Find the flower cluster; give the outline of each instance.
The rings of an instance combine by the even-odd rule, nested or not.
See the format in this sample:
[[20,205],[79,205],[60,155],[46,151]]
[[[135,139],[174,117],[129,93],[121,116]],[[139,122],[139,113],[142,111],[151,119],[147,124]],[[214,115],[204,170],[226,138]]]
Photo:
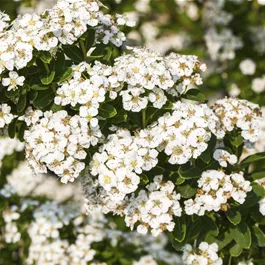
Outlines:
[[112,81],[116,80],[117,84],[116,86],[118,91],[121,90],[120,95],[122,96],[123,108],[134,112],[138,112],[145,108],[150,101],[154,107],[161,109],[167,100],[167,93],[174,94],[182,93],[186,91],[188,85],[200,85],[202,82],[199,72],[205,70],[205,66],[199,62],[196,56],[188,56],[173,54],[173,53],[165,57],[159,55],[147,49],[139,48],[133,48],[132,53],[121,56],[115,60],[113,70]]
[[[77,65],[72,66],[73,71],[72,74],[72,78],[66,82],[62,83],[60,87],[56,91],[57,94],[54,100],[55,104],[64,106],[69,105],[73,107],[80,105],[79,111],[79,115],[87,119],[90,123],[90,125],[94,127],[98,125],[98,121],[96,117],[98,114],[99,104],[105,101],[105,94],[110,90],[111,86],[111,82],[108,78],[112,71],[111,67],[104,65],[96,61],[94,67],[84,62]],[[89,78],[85,77],[89,74]]]
[[72,117],[68,115],[66,111],[62,110],[55,113],[48,111],[44,113],[44,117],[40,119],[37,123],[31,126],[30,129],[25,132],[24,139],[25,139],[26,157],[30,165],[36,173],[46,173],[48,168],[60,177],[62,182],[74,181],[74,178],[78,177],[80,173],[85,167],[85,163],[79,161],[85,159],[87,154],[84,149],[97,144],[102,135],[98,126],[94,127],[89,127],[86,119],[76,115]]
[[199,248],[194,248],[189,244],[185,245],[184,249],[183,250],[183,261],[188,265],[201,264],[208,265],[222,265],[223,263],[222,259],[218,256],[217,251],[218,253],[218,247],[217,243],[209,244],[206,242],[201,242],[198,247]]
[[140,222],[137,227],[137,231],[142,234],[146,234],[150,229],[153,236],[157,236],[163,232],[164,230],[173,231],[175,224],[173,221],[173,216],[180,216],[182,211],[179,201],[181,196],[174,191],[174,185],[172,181],[163,182],[163,176],[159,175],[154,177],[154,181],[147,186],[147,191],[141,190],[137,196],[133,196],[130,198],[125,210],[125,219],[126,225],[132,229],[136,223]]
[[[114,17],[102,14],[99,10],[101,4],[97,1],[92,1],[82,0],[78,1],[64,0],[59,0],[57,4],[51,9],[46,10],[45,13],[40,16],[35,13],[31,14],[26,14],[17,18],[12,24],[11,28],[1,34],[0,43],[1,48],[0,52],[1,72],[7,69],[11,71],[24,68],[33,57],[33,53],[34,49],[41,51],[52,51],[60,45],[71,45],[78,40],[82,34],[86,32],[89,27],[94,27],[96,32],[97,39],[100,38],[106,44],[110,42],[117,46],[121,46],[124,40],[126,39],[124,33],[119,30],[119,27],[126,23],[129,26],[134,25],[120,15]],[[7,18],[4,16],[3,24],[0,29],[6,28],[6,22]]]
[[245,180],[242,172],[236,173],[231,173],[229,176],[222,171],[208,170],[203,172],[201,177],[198,181],[198,190],[194,200],[190,199],[185,201],[185,212],[189,215],[195,214],[200,215],[204,215],[206,211],[216,211],[216,212],[220,210],[227,211],[229,204],[228,200],[231,198],[237,202],[243,205],[248,192],[252,190],[250,182]]
[[126,195],[133,192],[137,189],[140,179],[139,175],[144,171],[148,171],[154,167],[158,162],[157,158],[158,152],[151,146],[147,142],[144,137],[144,133],[137,136],[132,136],[128,130],[118,130],[115,134],[111,134],[108,138],[108,142],[100,147],[100,152],[95,153],[91,162],[90,161],[91,174],[94,176],[98,175],[98,179],[99,183],[107,192],[118,200],[123,200]]
[[234,130],[239,129],[243,138],[245,141],[253,143],[257,141],[260,134],[260,130],[259,125],[261,113],[259,109],[258,105],[248,102],[250,101],[231,98],[227,98],[223,99],[217,100],[213,108],[215,113],[219,118],[221,122],[223,130],[226,132],[230,132]]
[[157,125],[151,129],[154,140],[160,146],[159,149],[164,150],[167,155],[170,156],[168,162],[172,164],[184,164],[192,158],[196,158],[207,149],[208,145],[207,142],[211,139],[211,132],[219,138],[224,137],[224,132],[221,130],[219,121],[210,108],[205,104],[201,104],[199,105],[191,103],[184,103],[179,101],[174,104],[174,110],[172,114],[168,113],[158,119]]

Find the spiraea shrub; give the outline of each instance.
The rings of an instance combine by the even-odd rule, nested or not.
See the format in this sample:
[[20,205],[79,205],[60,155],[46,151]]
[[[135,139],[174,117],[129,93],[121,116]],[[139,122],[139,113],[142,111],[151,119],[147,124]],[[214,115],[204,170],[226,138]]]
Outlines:
[[[92,0],[59,0],[55,6],[41,14],[26,14],[10,22],[7,15],[2,14],[0,45],[0,69],[1,75],[0,104],[0,127],[4,135],[24,142],[25,155],[25,159],[35,175],[48,173],[56,176],[63,183],[69,185],[80,180],[85,198],[84,208],[88,215],[99,212],[123,223],[123,229],[135,230],[147,240],[150,236],[159,237],[167,236],[176,253],[182,255],[182,260],[175,258],[175,264],[265,264],[264,204],[265,189],[263,164],[265,153],[258,153],[245,157],[245,149],[253,147],[261,135],[260,125],[262,120],[259,106],[246,100],[226,97],[210,104],[199,88],[203,81],[202,73],[208,70],[197,56],[171,53],[162,55],[144,47],[126,47],[126,26],[134,26],[133,22],[121,15],[109,16],[100,2]],[[18,244],[27,238],[26,264],[89,264],[101,249],[103,243],[98,243],[112,238],[104,224],[104,216],[96,224],[103,232],[97,232],[94,227],[82,214],[81,221],[76,221],[77,215],[65,206],[60,206],[53,202],[32,202],[18,206],[15,200],[7,199],[18,193],[10,182],[1,189],[1,197],[5,206],[1,219],[4,224],[2,237],[8,249],[9,244]],[[174,264],[168,260],[152,256],[143,243],[141,247],[146,256],[134,258],[136,264]],[[133,259],[108,260],[110,253],[95,260],[109,264],[132,264]],[[20,225],[20,218],[30,205],[29,226]],[[130,248],[130,241],[125,234],[123,246]],[[56,262],[51,257],[51,253],[61,255]],[[116,245],[112,249],[108,252],[115,252]],[[89,236],[93,230],[93,239]]]

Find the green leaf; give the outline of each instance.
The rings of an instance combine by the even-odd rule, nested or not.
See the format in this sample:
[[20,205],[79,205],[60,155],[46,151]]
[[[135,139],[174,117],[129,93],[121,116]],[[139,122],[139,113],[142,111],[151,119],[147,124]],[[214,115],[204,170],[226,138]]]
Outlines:
[[95,30],[93,29],[88,29],[84,39],[85,40],[85,44],[87,51],[92,47],[95,41]]
[[111,123],[116,124],[122,123],[127,121],[128,116],[126,112],[124,111],[119,111],[116,116],[112,118],[108,121]]
[[19,96],[19,90],[13,90],[7,91],[6,89],[5,95],[6,97],[11,99],[15,98]]
[[49,89],[49,86],[45,86],[37,84],[33,84],[31,87],[32,90],[41,91],[41,90],[45,90]]
[[234,225],[236,225],[240,223],[241,221],[241,215],[239,209],[235,208],[230,208],[230,210],[229,208],[227,212],[225,212],[225,213],[229,221]]
[[47,106],[52,102],[54,98],[54,94],[52,90],[49,90],[45,91],[40,91],[37,96],[35,100],[34,99],[33,104],[35,108],[39,108],[41,109]]
[[180,176],[184,179],[192,179],[201,177],[202,170],[198,168],[194,167],[188,162],[189,163],[180,166],[178,170],[178,172],[179,176]]
[[260,152],[262,153],[257,153],[249,156],[242,161],[240,166],[242,167],[246,167],[250,164],[254,162],[255,162],[265,159],[265,152]]
[[175,220],[175,227],[173,233],[175,241],[176,239],[178,242],[182,242],[185,238],[186,236],[187,226],[185,216],[186,215],[179,217],[178,216]]
[[238,147],[243,143],[243,137],[241,135],[233,136],[233,134],[230,138],[230,141],[233,146]]
[[177,178],[175,182],[176,185],[180,185],[184,183],[185,181],[185,179],[180,176],[178,177]]
[[38,94],[38,91],[34,90],[31,90],[29,93],[29,100],[34,101],[36,98]]
[[253,233],[257,240],[259,248],[260,247],[265,247],[265,235],[261,229],[259,227],[255,225],[252,226]]
[[72,75],[73,70],[71,69],[73,68],[70,67],[63,69],[63,72],[62,70],[58,76],[55,76],[57,77],[53,80],[56,82],[60,83],[65,81],[69,79]]
[[232,257],[237,257],[241,254],[243,249],[241,248],[239,244],[235,244],[232,248],[230,248],[229,252]]
[[23,122],[18,131],[18,136],[17,134],[18,139],[22,142],[24,141],[24,133],[27,128],[26,124],[27,123]]
[[197,189],[190,186],[192,185],[188,184],[185,184],[187,185],[179,186],[177,188],[178,192],[180,193],[182,197],[187,198],[191,198],[197,191]]
[[20,113],[24,111],[26,107],[27,101],[27,94],[23,95],[21,95],[17,104],[17,111]]
[[251,233],[249,228],[247,224],[242,222],[236,226],[230,227],[230,232],[232,236],[235,241],[242,249],[245,248],[249,248],[251,244]]
[[113,106],[109,104],[104,103],[100,105],[99,112],[99,116],[101,116],[103,118],[108,119],[113,117],[118,114],[117,113],[116,109]]
[[259,170],[258,170],[252,173],[251,174],[250,176],[255,180],[264,178],[265,176],[265,169],[261,169]]
[[134,124],[138,127],[141,127],[142,125],[142,118],[141,113],[133,112],[128,112],[128,116],[129,118],[133,123]]
[[52,58],[51,54],[49,53],[51,52],[45,51],[41,51],[38,56],[43,62],[49,64],[51,62]]
[[84,59],[82,51],[76,46],[72,46],[68,47],[69,46],[64,46],[63,49],[68,58],[75,62],[79,62],[78,63],[83,61]]
[[183,97],[190,100],[202,102],[206,100],[204,99],[206,99],[204,94],[199,91],[201,90],[195,89],[192,89],[188,90],[186,94],[183,95]]
[[203,216],[202,217],[202,221],[205,234],[212,234],[214,236],[218,236],[219,232],[219,230],[216,224],[215,220],[214,220],[209,216],[205,215]]
[[56,71],[52,70],[48,73],[46,73],[40,76],[41,83],[45,85],[50,85],[48,84],[52,83],[53,80],[55,76],[55,72]]
[[13,119],[12,121],[8,126],[8,134],[11,139],[13,139],[15,136],[16,132],[16,128],[17,118]]
[[255,182],[254,182],[250,185],[252,185],[252,189],[255,194],[259,197],[261,198],[265,197],[265,189],[259,184]]
[[104,60],[109,61],[112,55],[112,51],[113,51],[111,47],[107,47],[106,49],[105,47],[106,54],[103,58]]

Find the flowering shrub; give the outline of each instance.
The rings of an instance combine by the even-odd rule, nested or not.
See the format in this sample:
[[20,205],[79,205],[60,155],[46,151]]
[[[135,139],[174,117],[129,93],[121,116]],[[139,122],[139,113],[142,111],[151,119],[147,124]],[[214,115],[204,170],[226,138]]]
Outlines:
[[[226,97],[210,104],[199,88],[202,83],[202,72],[206,72],[206,66],[194,55],[169,54],[164,56],[146,48],[124,48],[126,26],[133,26],[134,22],[119,14],[112,16],[104,14],[104,6],[96,0],[59,0],[55,6],[41,14],[24,14],[9,24],[8,16],[2,14],[0,45],[1,84],[0,95],[0,127],[4,134],[24,142],[25,147],[16,144],[8,146],[12,152],[25,150],[25,158],[34,174],[52,173],[63,183],[80,181],[85,199],[85,211],[94,217],[85,217],[78,207],[32,199],[18,203],[18,197],[34,191],[35,184],[18,192],[12,179],[18,173],[7,170],[9,184],[4,185],[0,192],[3,202],[3,239],[6,244],[15,244],[27,264],[90,264],[94,262],[105,262],[109,264],[157,264],[156,262],[175,264],[183,262],[169,252],[157,257],[145,246],[150,233],[156,237],[164,237],[166,233],[176,251],[182,254],[184,264],[235,264],[250,263],[263,264],[265,259],[264,210],[265,185],[264,170],[259,163],[265,160],[264,152],[243,157],[244,150],[254,146],[261,134],[261,111],[257,105],[246,100]],[[209,53],[213,61],[224,61],[233,59],[235,50],[243,45],[237,37],[228,45],[226,40],[231,38],[231,32],[225,29],[220,40],[222,47],[209,45]],[[144,235],[144,239],[133,232],[120,235],[125,257],[113,257],[119,240],[114,238],[117,231],[109,231],[103,213],[124,223],[123,230],[136,228],[137,232]],[[136,237],[144,256],[128,252],[131,234]],[[248,60],[239,65],[248,76],[255,70],[255,66]],[[212,27],[206,42],[219,37]],[[226,14],[220,23],[225,25],[231,18]],[[109,240],[111,248],[105,253],[106,244]],[[29,242],[21,240],[24,232]],[[93,219],[99,211],[99,219]]]

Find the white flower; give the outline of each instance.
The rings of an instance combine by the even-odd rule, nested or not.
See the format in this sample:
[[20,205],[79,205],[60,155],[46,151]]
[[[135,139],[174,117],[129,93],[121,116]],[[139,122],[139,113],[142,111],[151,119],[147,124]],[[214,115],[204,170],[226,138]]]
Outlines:
[[265,75],[260,78],[254,78],[252,81],[251,88],[254,92],[258,93],[258,94],[263,92],[265,89]]
[[241,60],[239,67],[242,73],[242,74],[247,75],[252,75],[254,74],[256,69],[256,65],[254,61],[250,59],[246,59],[242,61]]
[[225,150],[220,149],[216,149],[214,152],[213,156],[215,160],[219,162],[219,164],[223,167],[227,167],[227,163],[233,165],[237,163],[237,158],[236,156],[231,154]]
[[10,123],[13,119],[14,118],[13,114],[9,113],[11,112],[11,107],[6,104],[1,104],[0,107],[0,128],[4,128],[4,126]]
[[10,91],[11,90],[15,90],[19,87],[17,86],[23,86],[25,79],[25,77],[23,76],[19,76],[17,72],[13,71],[9,72],[9,78],[3,78],[2,80],[2,84],[3,86],[7,86],[9,88],[6,90]]

